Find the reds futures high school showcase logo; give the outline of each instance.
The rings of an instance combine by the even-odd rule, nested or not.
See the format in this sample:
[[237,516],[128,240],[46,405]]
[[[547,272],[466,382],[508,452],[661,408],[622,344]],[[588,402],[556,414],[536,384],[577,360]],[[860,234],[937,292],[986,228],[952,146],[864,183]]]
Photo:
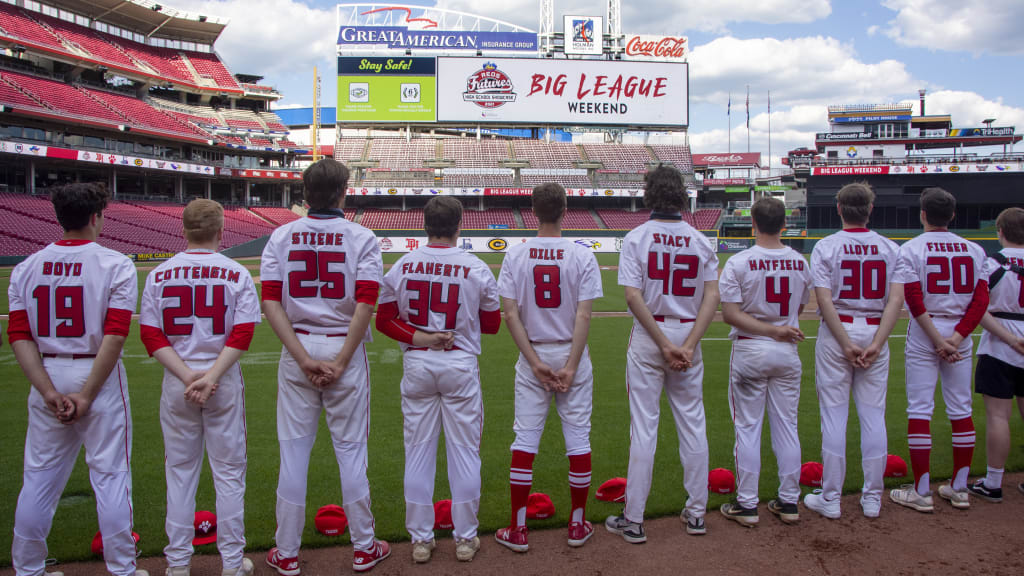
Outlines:
[[493,109],[516,100],[516,94],[513,90],[513,84],[508,75],[498,69],[496,64],[492,62],[486,62],[481,69],[470,75],[467,79],[467,88],[463,95],[464,101],[471,102],[484,109]]

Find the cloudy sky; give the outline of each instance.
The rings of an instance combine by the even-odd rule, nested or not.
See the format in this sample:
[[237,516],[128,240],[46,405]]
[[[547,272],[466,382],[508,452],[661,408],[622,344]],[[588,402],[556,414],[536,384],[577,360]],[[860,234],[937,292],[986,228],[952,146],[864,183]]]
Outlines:
[[[1019,0],[879,0],[851,2],[813,0],[622,0],[624,33],[688,35],[690,42],[690,139],[695,152],[725,152],[728,140],[727,100],[732,93],[732,150],[745,150],[744,102],[746,86],[750,85],[751,149],[766,152],[768,147],[767,93],[771,91],[772,156],[795,147],[812,145],[815,132],[827,131],[827,104],[882,103],[917,100],[917,89],[928,89],[928,113],[951,113],[957,127],[979,126],[984,118],[996,118],[996,126],[1016,126],[1024,132],[1024,44],[1018,37],[1018,25],[1024,21],[1024,3]],[[324,106],[332,106],[335,99],[335,3],[321,0],[174,0],[173,7],[227,17],[231,21],[215,47],[233,71],[262,74],[286,96],[280,106],[310,105],[312,97],[312,68],[317,65],[324,80]],[[538,26],[538,0],[408,0],[412,4],[444,7],[506,20],[535,30]],[[555,0],[556,28],[560,30],[561,14],[605,15],[605,4],[599,0]]]

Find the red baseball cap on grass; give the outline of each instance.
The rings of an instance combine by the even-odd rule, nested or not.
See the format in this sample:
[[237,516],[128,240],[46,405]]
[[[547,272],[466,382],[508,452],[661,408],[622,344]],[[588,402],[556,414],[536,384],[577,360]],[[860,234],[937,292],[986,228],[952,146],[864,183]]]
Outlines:
[[527,518],[532,519],[545,519],[554,516],[555,510],[553,503],[548,495],[538,492],[529,495],[527,505]]
[[[103,552],[103,545],[101,533],[97,531],[92,541],[91,545],[91,549],[94,555],[102,556]],[[132,532],[132,535],[135,542],[138,543],[140,539],[140,535],[136,532]]]
[[906,462],[899,456],[890,454],[888,455],[884,473],[884,477],[903,477],[907,476],[908,470]]
[[434,505],[435,524],[433,529],[437,530],[452,530],[454,526],[451,513],[452,501],[449,499],[437,501]]
[[821,462],[809,461],[803,464],[801,468],[799,483],[805,486],[815,488],[820,488],[822,479],[823,469]]
[[709,472],[708,488],[711,492],[721,494],[730,494],[736,491],[736,483],[734,474],[731,470],[724,468],[716,468]]
[[344,509],[340,506],[333,504],[322,506],[315,515],[315,526],[318,532],[327,536],[339,536],[345,532],[348,524]]
[[613,502],[623,502],[625,498],[626,478],[616,477],[608,480],[599,486],[595,494],[595,498],[602,501]]
[[194,521],[194,537],[192,542],[193,546],[208,544],[216,542],[217,538],[217,518],[215,514],[209,511],[196,511]]

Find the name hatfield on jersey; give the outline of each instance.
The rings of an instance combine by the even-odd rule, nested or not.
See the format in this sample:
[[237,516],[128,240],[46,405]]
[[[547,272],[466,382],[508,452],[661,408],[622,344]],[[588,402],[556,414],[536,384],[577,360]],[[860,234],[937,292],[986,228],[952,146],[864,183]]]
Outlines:
[[154,276],[154,283],[160,283],[166,281],[179,279],[183,280],[194,279],[219,279],[226,280],[233,283],[238,283],[240,279],[240,275],[239,271],[216,266],[179,266],[156,272]]
[[751,271],[776,271],[780,270],[789,271],[804,271],[807,262],[803,259],[749,259],[748,264]]
[[420,274],[460,278],[468,278],[471,267],[462,265],[445,264],[438,262],[407,262],[403,263],[402,270],[402,274]]
[[320,232],[293,232],[291,236],[291,244],[296,245],[302,244],[316,246],[342,246],[344,234],[340,233]]

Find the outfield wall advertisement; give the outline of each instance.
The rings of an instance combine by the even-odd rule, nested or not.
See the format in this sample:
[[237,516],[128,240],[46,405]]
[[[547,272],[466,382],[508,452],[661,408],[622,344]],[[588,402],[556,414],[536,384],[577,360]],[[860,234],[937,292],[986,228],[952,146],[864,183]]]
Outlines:
[[338,89],[337,118],[338,122],[434,122],[436,94],[435,59],[414,57],[338,57]]
[[[490,196],[531,196],[533,188],[453,187],[382,187],[364,186],[348,188],[347,195],[352,196]],[[572,197],[624,197],[643,198],[643,190],[639,188],[566,188],[566,194]]]
[[660,126],[680,128],[688,125],[688,64],[681,63],[509,58],[456,57],[437,57],[437,120],[441,122],[486,122],[543,124]]

